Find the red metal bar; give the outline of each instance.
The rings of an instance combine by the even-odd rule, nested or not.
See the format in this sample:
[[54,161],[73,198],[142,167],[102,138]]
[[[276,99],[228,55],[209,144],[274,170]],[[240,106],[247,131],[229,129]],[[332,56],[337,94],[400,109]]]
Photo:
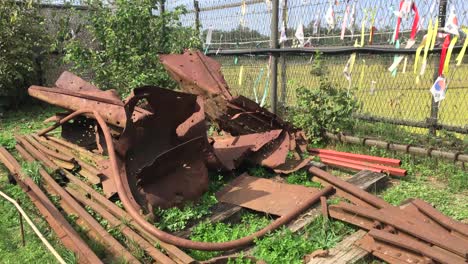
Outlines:
[[332,159],[322,158],[321,157],[321,161],[326,164],[328,165],[355,170],[359,171],[363,170],[367,170],[379,173],[383,171],[381,169],[373,168],[368,166],[362,165],[353,164],[353,163],[344,162]]
[[392,166],[399,166],[401,165],[401,161],[397,159],[385,158],[366,155],[356,154],[331,150],[321,149],[311,149],[308,151],[315,153],[330,155],[351,159],[365,161],[373,163],[382,164]]
[[383,172],[396,176],[402,176],[400,177],[406,176],[407,172],[406,170],[398,168],[385,166],[373,163],[372,163],[345,158],[337,157],[332,155],[320,154],[318,156],[322,159],[333,160],[347,163],[354,164],[370,168],[380,169]]

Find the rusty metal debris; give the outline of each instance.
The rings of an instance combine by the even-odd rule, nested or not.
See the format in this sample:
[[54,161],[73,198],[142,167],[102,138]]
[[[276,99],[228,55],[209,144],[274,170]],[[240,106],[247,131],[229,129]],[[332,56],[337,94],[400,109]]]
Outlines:
[[[126,115],[124,109],[124,104],[114,90],[103,91],[94,86],[75,75],[65,71],[58,79],[54,88],[49,88],[37,86],[31,86],[28,90],[29,95],[36,98],[54,105],[73,111],[85,108],[94,110],[100,113],[109,124],[119,127],[123,127],[126,123]],[[135,121],[150,113],[144,109],[137,108],[133,117]]]
[[232,181],[216,194],[217,199],[222,202],[233,204],[260,212],[264,212],[269,214],[281,216],[293,211],[305,201],[316,194],[319,190],[315,188],[303,187],[305,186],[282,183],[272,180],[249,176],[248,174],[243,174]]
[[233,170],[239,166],[245,159],[261,149],[266,144],[279,137],[282,131],[283,130],[274,130],[266,132],[238,136],[220,136],[212,138],[214,153],[223,167],[228,170]]
[[220,70],[220,64],[214,60],[204,55],[199,51],[187,51],[183,54],[160,55],[160,59],[162,63],[174,79],[179,82],[182,90],[202,96],[204,100],[207,117],[222,129],[234,136],[267,132],[273,130],[281,129],[284,131],[281,136],[267,145],[254,159],[257,163],[271,168],[275,168],[286,162],[286,157],[289,151],[294,151],[300,153],[304,152],[306,148],[306,142],[304,134],[299,130],[295,129],[293,126],[246,97],[240,96],[236,97],[232,96]]
[[[181,84],[182,92],[149,86],[134,89],[130,97],[123,102],[113,90],[103,91],[67,71],[57,80],[55,88],[32,86],[29,90],[30,95],[73,112],[69,114],[59,114],[48,120],[56,123],[50,127],[40,131],[37,135],[17,136],[17,151],[27,160],[37,160],[63,177],[63,187],[44,170],[40,170],[46,192],[60,196],[60,204],[65,212],[76,214],[79,222],[92,230],[88,235],[106,244],[113,255],[119,255],[132,263],[138,262],[126,248],[106,232],[83,207],[88,206],[129,239],[136,241],[157,263],[194,263],[193,259],[176,247],[212,251],[221,251],[241,248],[251,244],[254,240],[287,223],[315,203],[321,201],[323,215],[353,224],[370,232],[358,242],[360,246],[378,257],[391,263],[420,263],[425,262],[464,263],[468,256],[468,227],[445,216],[423,201],[414,200],[399,208],[324,171],[310,165],[311,158],[301,158],[307,144],[304,133],[249,99],[241,96],[233,97],[221,73],[220,64],[197,51],[188,51],[181,55],[161,55],[161,61],[173,78]],[[243,174],[232,181],[216,195],[220,201],[279,216],[266,227],[238,240],[217,243],[191,241],[160,230],[147,220],[156,207],[165,208],[182,205],[187,201],[196,201],[208,188],[208,169],[232,171],[245,163],[261,165],[281,174],[287,174],[305,168],[325,186],[322,190],[265,179],[256,178]],[[87,261],[86,248],[72,247],[73,233],[50,220],[56,232],[67,233],[69,246],[83,258],[83,263],[100,263]],[[369,162],[395,166],[398,161],[358,155],[346,155],[351,159],[365,158],[366,167]],[[225,135],[207,138],[206,118],[216,125]],[[0,150],[0,160],[18,175],[19,169],[9,156]],[[335,193],[351,202],[328,206],[326,196]],[[373,165],[376,169],[402,176],[404,172],[395,168]],[[33,197],[37,197],[35,187],[27,180],[17,177],[20,183],[26,186]],[[62,125],[62,139],[48,136],[47,133]],[[107,199],[116,194],[126,210],[121,209]],[[87,184],[102,184],[104,195],[96,192]],[[93,153],[82,147],[98,148],[98,153],[107,153],[108,158]],[[39,201],[38,207],[42,206],[45,215],[54,215],[58,212],[49,210]],[[152,247],[155,243],[160,244],[164,252]],[[330,153],[320,153],[319,154],[329,159]],[[138,107],[143,100],[146,109]],[[74,175],[85,176],[86,182]],[[332,160],[344,162],[341,157]]]
[[21,173],[21,167],[14,157],[2,147],[0,147],[0,162],[4,164],[13,176],[18,184],[28,195],[54,231],[65,246],[76,254],[80,263],[87,263],[91,264],[98,263],[102,263],[101,261],[94,253],[53,204],[39,187],[35,184],[33,180]]

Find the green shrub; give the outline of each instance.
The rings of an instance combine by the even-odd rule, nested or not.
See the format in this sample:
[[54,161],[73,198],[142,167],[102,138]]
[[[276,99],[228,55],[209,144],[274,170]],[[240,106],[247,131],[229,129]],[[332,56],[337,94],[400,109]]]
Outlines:
[[163,53],[180,53],[186,48],[196,48],[201,46],[200,41],[194,29],[183,27],[178,18],[187,11],[181,6],[172,11],[166,11],[161,15],[158,10],[160,2],[165,0],[116,0],[112,7],[98,0],[88,0],[89,13],[84,21],[89,21],[83,26],[77,26],[77,28],[85,28],[94,40],[90,43],[79,38],[71,38],[65,45],[65,53],[64,62],[73,64],[73,70],[82,75],[91,75],[95,84],[104,89],[109,88],[117,89],[123,95],[128,94],[133,88],[144,85],[157,85],[170,88],[175,86],[175,82],[170,78],[159,61],[158,54]]
[[36,62],[38,58],[46,49],[47,40],[43,24],[43,19],[38,13],[33,1],[2,1],[0,5],[0,97],[18,97],[24,95],[27,87],[38,79],[38,75],[39,68]]
[[344,90],[333,87],[331,83],[326,78],[322,78],[319,88],[313,89],[302,87],[297,90],[297,98],[296,105],[292,107],[289,119],[298,127],[303,128],[312,143],[317,143],[322,141],[325,131],[338,132],[347,129],[352,128],[353,120],[351,116],[357,105],[356,100]]

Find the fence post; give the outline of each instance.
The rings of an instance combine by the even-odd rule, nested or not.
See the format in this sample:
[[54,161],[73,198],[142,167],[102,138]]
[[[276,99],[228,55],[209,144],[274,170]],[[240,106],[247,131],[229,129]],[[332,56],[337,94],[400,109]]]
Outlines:
[[[277,74],[278,66],[278,57],[276,53],[272,53],[270,56],[271,60],[270,69],[270,82],[271,88],[270,86],[271,94],[271,109],[272,113],[277,114],[277,82],[278,78]],[[279,0],[272,0],[272,8],[271,25],[271,29],[270,48],[274,49],[278,49],[279,45],[278,44],[278,36],[279,4]]]
[[[285,54],[281,54],[280,60],[281,68],[281,93],[280,102],[284,108],[286,103],[287,83],[287,73],[286,56]],[[285,28],[285,32],[287,32],[287,15],[288,17],[287,11],[288,13],[287,6],[287,0],[283,0],[282,13],[282,22]],[[285,42],[283,42],[281,46],[281,48],[285,48]]]
[[194,0],[195,19],[195,29],[197,33],[198,36],[200,36],[200,11],[199,2],[198,0]]
[[[439,107],[439,103],[434,101],[434,99],[432,95],[431,98],[431,115],[429,119],[428,117],[429,129],[429,134],[435,136],[436,136],[437,130],[438,117]],[[438,20],[439,28],[441,29],[445,27],[446,14],[447,4],[448,0],[440,0],[439,7]],[[439,66],[440,54],[439,57],[435,56],[435,65],[434,78],[433,76],[434,81],[438,78]]]

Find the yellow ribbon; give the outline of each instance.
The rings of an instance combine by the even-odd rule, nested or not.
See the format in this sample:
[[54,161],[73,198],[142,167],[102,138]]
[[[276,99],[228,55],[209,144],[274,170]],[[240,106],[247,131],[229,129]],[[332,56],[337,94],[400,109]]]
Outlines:
[[[468,36],[465,39],[462,49],[456,59],[457,63],[456,65],[457,67],[461,65],[462,61],[466,51],[468,44]],[[462,29],[465,34],[468,35],[468,34],[468,29]]]
[[406,70],[408,61],[408,57],[406,56],[405,55],[404,62],[402,73],[406,73]]
[[361,91],[363,84],[363,83],[365,72],[367,68],[366,62],[367,61],[363,60],[363,65],[361,70],[359,82],[358,87],[358,91]]
[[367,12],[366,12],[362,21],[361,34],[361,40],[360,47],[364,47],[365,30],[365,26],[367,17]]
[[244,68],[243,64],[240,68],[238,83],[239,86],[242,86],[243,80]]
[[414,74],[417,74],[418,65],[419,59],[420,59],[422,50],[426,45],[429,41],[426,40],[429,38],[430,31],[428,29],[428,34],[424,37],[422,41],[418,47],[416,51],[414,67]]
[[453,53],[453,49],[455,45],[458,40],[458,36],[455,36],[451,41],[448,49],[447,52],[446,58],[444,64],[444,68],[442,73],[443,75],[448,74],[449,70],[449,66],[452,53]]
[[437,37],[437,34],[439,23],[438,19],[436,19],[435,25],[433,29],[433,32],[431,42],[430,50],[433,50],[434,48]]

